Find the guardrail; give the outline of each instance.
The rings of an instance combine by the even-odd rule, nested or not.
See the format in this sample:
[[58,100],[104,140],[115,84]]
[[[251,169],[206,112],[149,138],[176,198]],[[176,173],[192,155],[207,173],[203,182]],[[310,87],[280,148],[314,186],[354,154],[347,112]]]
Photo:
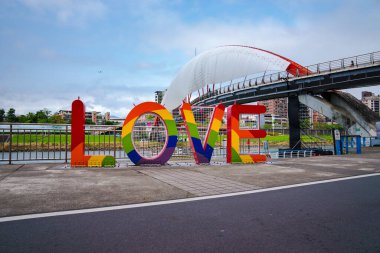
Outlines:
[[298,74],[302,72],[297,70],[295,76],[285,71],[278,72],[255,77],[245,76],[243,81],[237,81],[231,80],[230,84],[226,83],[214,84],[212,90],[211,88],[207,88],[205,93],[202,95],[203,90],[198,90],[198,94],[202,94],[194,99],[190,103],[195,104],[200,101],[207,98],[222,94],[229,93],[239,90],[257,86],[265,85],[282,81],[288,81],[294,79],[308,76],[319,75],[325,73],[330,73],[343,70],[363,67],[380,64],[380,51],[349,57],[306,66],[307,72],[305,75]]
[[[276,159],[283,158],[294,158],[309,157],[316,156],[316,152],[312,150],[294,150],[290,151],[285,151],[273,153],[274,157],[271,158],[278,158]],[[272,153],[271,154],[272,156]]]
[[[71,126],[63,124],[59,125],[47,124],[0,123],[0,162],[10,164],[14,162],[30,161],[58,161],[68,163],[71,158]],[[91,125],[85,126],[85,155],[109,155],[113,156],[117,159],[128,159],[123,147],[121,137],[121,126]],[[164,145],[166,138],[166,132],[163,127],[152,129],[152,126],[140,125],[142,126],[134,126],[133,133],[134,146],[138,152],[147,157],[151,157],[157,155],[161,150]],[[178,132],[178,139],[177,146],[173,155],[173,159],[186,160],[194,160],[187,132],[183,125],[177,126]],[[274,152],[275,146],[268,150],[268,145],[264,149],[264,142],[257,139],[240,139],[240,153],[245,154]],[[214,147],[213,159],[225,159],[227,152],[227,131],[224,125],[220,130],[217,140]],[[268,133],[286,134],[289,129],[269,129]],[[198,127],[202,142],[207,131],[207,127]],[[314,134],[331,133],[329,130],[315,130]]]
[[[0,162],[6,162],[10,164],[16,161],[61,161],[67,163],[71,160],[71,125],[36,124],[0,123]],[[111,155],[118,159],[128,159],[124,150],[121,137],[122,131],[120,126],[96,125],[86,125],[85,130],[85,155]],[[133,132],[134,146],[141,155],[149,157],[156,156],[161,150],[164,145],[166,136],[166,131],[161,127],[155,127],[154,131],[150,126],[135,126]],[[186,130],[184,126],[178,126],[178,140],[177,147],[172,158],[181,159],[193,159],[192,149],[191,149]],[[226,130],[221,128],[214,150],[214,156],[226,157]],[[202,138],[206,135],[207,128],[198,128],[199,133]]]
[[[71,158],[71,125],[35,124],[0,124],[0,134],[2,141],[0,141],[0,161],[8,161],[10,165],[14,161],[30,161],[53,160],[68,162]],[[87,126],[85,130],[86,136],[85,142],[86,144],[86,154],[97,154],[112,155],[122,157],[125,152],[117,152],[121,146],[121,140],[117,142],[116,135],[120,135],[121,131],[113,126],[104,126],[100,127]]]

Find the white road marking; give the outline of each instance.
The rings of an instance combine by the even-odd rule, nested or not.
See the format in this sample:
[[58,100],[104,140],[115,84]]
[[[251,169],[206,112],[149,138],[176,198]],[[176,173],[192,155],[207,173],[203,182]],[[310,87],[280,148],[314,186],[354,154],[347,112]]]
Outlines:
[[89,213],[108,211],[135,208],[153,206],[172,204],[179,203],[189,202],[202,200],[213,199],[235,196],[266,192],[279,190],[300,187],[312,185],[328,183],[348,180],[362,178],[377,176],[380,176],[380,172],[371,174],[362,175],[340,178],[317,181],[290,185],[247,191],[216,195],[198,197],[182,199],[162,201],[134,204],[116,206],[95,208],[75,210],[53,212],[47,213],[34,214],[15,216],[6,217],[0,218],[0,222],[16,221],[20,220],[40,218],[69,215]]

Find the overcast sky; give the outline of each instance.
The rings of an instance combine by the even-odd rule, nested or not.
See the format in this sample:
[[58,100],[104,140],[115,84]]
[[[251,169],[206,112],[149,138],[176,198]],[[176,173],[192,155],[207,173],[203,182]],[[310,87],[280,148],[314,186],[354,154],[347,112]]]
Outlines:
[[[154,99],[154,91],[165,89],[181,67],[193,57],[195,48],[198,53],[221,45],[234,44],[250,45],[276,52],[301,64],[306,65],[380,50],[380,0],[349,1],[315,0],[294,0],[290,1],[276,0],[257,1],[247,0],[202,1],[178,0],[170,1],[148,0],[106,0],[0,0],[0,108],[8,109],[12,107],[20,114],[47,108],[53,112],[70,108],[72,101],[80,96],[87,106],[87,110],[110,111],[112,115],[124,117],[134,104]],[[380,94],[380,86],[368,89]],[[353,94],[358,97],[360,90],[352,90]]]

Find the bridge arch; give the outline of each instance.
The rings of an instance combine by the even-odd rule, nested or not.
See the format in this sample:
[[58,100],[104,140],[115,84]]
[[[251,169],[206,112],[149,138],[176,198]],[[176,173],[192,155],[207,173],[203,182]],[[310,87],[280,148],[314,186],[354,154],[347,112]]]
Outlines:
[[183,99],[188,95],[204,87],[209,84],[219,83],[246,76],[251,74],[263,72],[268,70],[285,71],[293,75],[304,75],[308,73],[308,70],[299,64],[285,57],[267,50],[254,47],[238,45],[229,45],[215,48],[202,53],[195,57],[183,66],[166,91],[162,103],[163,105],[170,110],[177,108],[181,104]]

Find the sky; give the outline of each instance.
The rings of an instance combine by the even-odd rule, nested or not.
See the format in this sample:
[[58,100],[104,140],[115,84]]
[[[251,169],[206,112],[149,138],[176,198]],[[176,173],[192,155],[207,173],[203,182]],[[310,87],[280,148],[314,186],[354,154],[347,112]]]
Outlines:
[[[380,51],[380,32],[378,28],[380,21],[380,0],[344,0],[340,1],[326,0],[268,0],[264,1],[246,0],[193,1],[187,0],[137,0],[0,0],[0,108],[15,108],[17,115],[46,108],[53,112],[63,109],[70,109],[73,100],[80,97],[86,105],[86,109],[104,112],[110,111],[112,115],[124,118],[133,106],[142,102],[154,100],[154,91],[167,88],[181,67],[194,57],[195,50],[199,53],[223,45],[237,44],[254,46],[278,53],[303,65],[307,65],[376,51]],[[380,86],[364,89],[380,94]],[[358,97],[362,89],[352,89],[351,93]]]

